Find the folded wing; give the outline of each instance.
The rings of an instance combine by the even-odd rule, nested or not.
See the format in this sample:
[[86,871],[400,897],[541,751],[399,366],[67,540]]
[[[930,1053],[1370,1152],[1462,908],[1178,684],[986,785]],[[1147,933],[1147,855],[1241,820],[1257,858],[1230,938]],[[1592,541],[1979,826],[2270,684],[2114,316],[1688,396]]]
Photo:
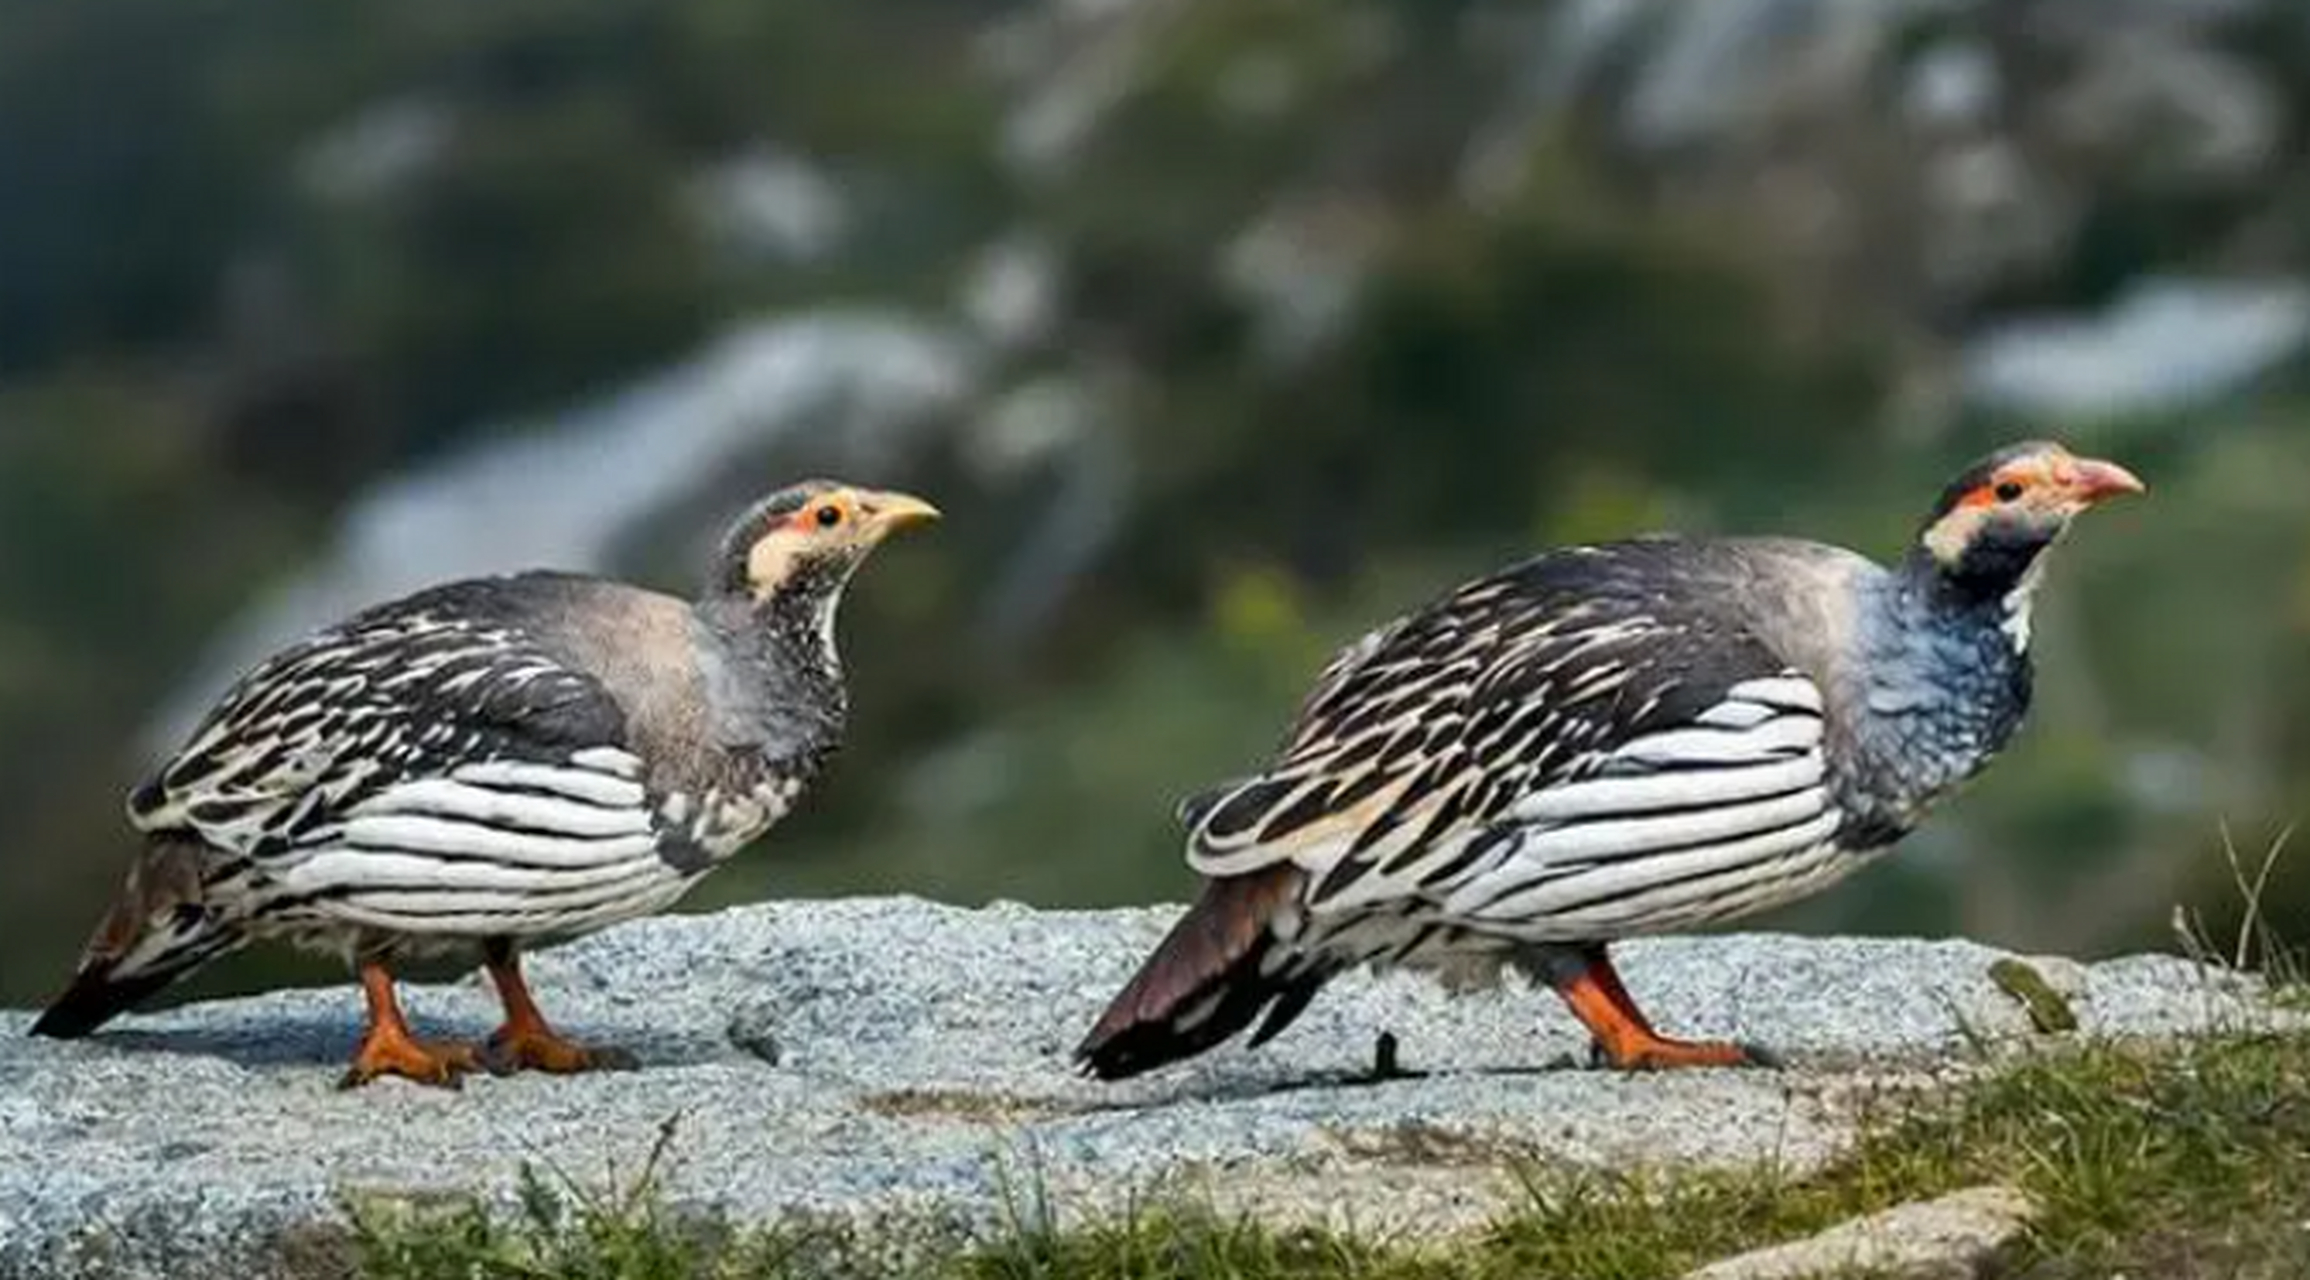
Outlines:
[[131,818],[148,833],[193,835],[223,867],[246,870],[264,883],[267,910],[303,910],[361,925],[415,932],[534,932],[614,919],[657,899],[668,885],[668,866],[658,855],[658,816],[626,738],[625,715],[596,680],[558,661],[519,633],[417,603],[363,617],[286,652],[247,677],[131,802]]
[[1728,617],[1636,582],[1561,561],[1483,581],[1350,649],[1320,680],[1276,765],[1196,804],[1190,861],[1207,876],[1239,876],[1288,863],[1308,877],[1304,908],[1318,925],[1383,911],[1418,924],[1545,940],[1592,938],[1679,927],[1768,905],[1826,873],[1839,820],[1828,775],[1821,690]]

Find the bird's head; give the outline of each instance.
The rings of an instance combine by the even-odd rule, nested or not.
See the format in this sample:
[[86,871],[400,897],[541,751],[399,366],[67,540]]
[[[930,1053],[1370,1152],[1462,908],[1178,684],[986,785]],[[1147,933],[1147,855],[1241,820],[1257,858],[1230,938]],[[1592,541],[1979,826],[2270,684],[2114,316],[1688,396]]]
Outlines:
[[1926,522],[1909,563],[1935,586],[1935,596],[1972,605],[1992,605],[2001,611],[2001,627],[2018,652],[2029,648],[2032,601],[2046,553],[2080,513],[2113,497],[2144,492],[2145,485],[2127,469],[2110,462],[2078,457],[2056,443],[2028,442],[2004,448],[1967,468],[1945,489]]
[[1998,591],[2021,580],[2080,513],[2111,498],[2144,492],[2145,486],[2133,473],[2115,463],[2076,456],[2057,443],[2027,442],[2003,448],[1967,468],[1945,489],[1921,532],[1920,545],[1938,571],[1949,580]]
[[757,607],[785,598],[832,600],[877,546],[894,531],[936,519],[940,513],[928,501],[902,493],[873,490],[826,480],[810,480],[790,486],[762,499],[733,525],[723,540],[715,577],[718,594],[750,600]]

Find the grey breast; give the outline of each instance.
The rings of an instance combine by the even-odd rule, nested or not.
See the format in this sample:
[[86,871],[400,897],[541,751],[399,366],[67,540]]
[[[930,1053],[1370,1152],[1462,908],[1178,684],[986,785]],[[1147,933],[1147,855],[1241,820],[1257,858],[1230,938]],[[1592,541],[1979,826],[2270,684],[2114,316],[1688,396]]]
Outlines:
[[785,815],[831,749],[839,731],[839,706],[822,706],[770,636],[723,636],[687,602],[610,583],[588,583],[553,627],[553,642],[600,680],[626,711],[631,744],[647,765],[647,779],[666,835],[665,856],[681,870],[699,873],[734,853]]

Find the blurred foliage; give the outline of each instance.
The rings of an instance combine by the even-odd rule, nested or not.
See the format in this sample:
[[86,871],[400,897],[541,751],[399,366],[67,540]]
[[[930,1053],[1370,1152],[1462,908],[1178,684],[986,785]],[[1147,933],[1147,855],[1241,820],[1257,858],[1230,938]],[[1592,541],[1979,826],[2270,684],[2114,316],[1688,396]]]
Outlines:
[[[1175,4],[1140,36],[1095,127],[1056,163],[1019,159],[1021,99],[1058,93],[1022,31],[1030,7],[993,0],[546,0],[269,5],[247,0],[29,0],[0,10],[0,553],[0,999],[28,999],[56,980],[128,853],[117,798],[141,763],[136,735],[215,630],[300,561],[359,487],[640,375],[743,317],[835,301],[948,307],[982,246],[1009,237],[1047,246],[1060,266],[1051,322],[1000,361],[987,402],[1042,384],[1094,389],[1089,438],[1123,460],[1128,505],[1097,566],[1024,641],[981,616],[1047,473],[991,479],[961,454],[923,465],[954,520],[879,562],[845,611],[860,719],[846,768],[759,853],[710,882],[698,905],[778,893],[877,891],[1083,904],[1184,896],[1172,801],[1259,759],[1331,647],[1465,576],[1547,543],[1662,527],[1792,530],[1892,554],[1947,471],[1988,442],[2066,425],[1971,422],[1924,437],[1885,422],[1916,353],[1874,323],[1835,324],[1714,214],[1620,180],[1567,121],[1532,126],[1519,181],[1478,201],[1455,178],[1457,161],[1523,72],[1510,42],[1470,41],[1459,4],[1260,0]],[[2174,900],[2221,901],[2220,822],[2250,849],[2310,795],[2310,440],[2303,403],[2282,398],[2190,421],[2107,425],[2099,439],[2153,477],[2158,512],[2098,521],[2065,555],[2044,623],[2045,709],[2025,746],[1913,849],[1791,921],[1848,928],[1968,931],[2019,944],[2089,949],[2154,941]],[[698,177],[762,147],[803,158],[840,184],[846,231],[832,253],[734,253],[696,213]],[[674,537],[651,538],[626,569],[674,585],[693,577]],[[1259,244],[1282,247],[1298,292],[1279,304],[1255,284]],[[2310,872],[2285,872],[2286,901],[2310,905]],[[281,963],[261,956],[219,981],[250,982]]]

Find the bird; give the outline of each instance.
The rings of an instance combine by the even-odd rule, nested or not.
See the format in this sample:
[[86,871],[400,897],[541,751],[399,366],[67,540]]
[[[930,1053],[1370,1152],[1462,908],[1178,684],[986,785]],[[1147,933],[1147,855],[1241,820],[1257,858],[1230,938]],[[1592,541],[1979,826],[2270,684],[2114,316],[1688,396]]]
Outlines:
[[1978,459],[1945,487],[1904,554],[1888,565],[1836,546],[1791,538],[1649,536],[1549,550],[1456,589],[1350,644],[1318,675],[1272,760],[1177,806],[1201,891],[1076,1048],[1076,1066],[1096,1079],[1123,1080],[1202,1053],[1252,1027],[1251,1047],[1288,1028],[1334,975],[1366,967],[1422,970],[1459,990],[1518,974],[1553,991],[1588,1032],[1599,1063],[1624,1070],[1774,1064],[1763,1046],[1675,1039],[1655,1029],[1614,970],[1609,943],[1742,917],[1815,893],[1879,857],[2009,744],[2030,707],[2032,604],[2051,550],[2085,509],[2146,487],[2130,470],[2031,440]]
[[[523,949],[661,911],[782,818],[829,763],[843,740],[849,698],[835,638],[836,610],[853,575],[888,534],[939,516],[924,499],[826,480],[807,480],[756,501],[723,534],[700,592],[689,600],[593,576],[541,569],[443,584],[370,608],[287,647],[247,672],[128,799],[128,818],[143,840],[122,889],[87,943],[72,981],[30,1029],[46,1038],[82,1038],[199,967],[252,941],[279,940],[344,957],[366,998],[366,1027],[341,1083],[352,1088],[389,1075],[452,1088],[473,1071],[568,1073],[635,1066],[630,1052],[573,1043],[541,1014],[519,967]],[[477,951],[503,1003],[504,1024],[481,1045],[420,1041],[396,997],[395,966],[413,957]]]

